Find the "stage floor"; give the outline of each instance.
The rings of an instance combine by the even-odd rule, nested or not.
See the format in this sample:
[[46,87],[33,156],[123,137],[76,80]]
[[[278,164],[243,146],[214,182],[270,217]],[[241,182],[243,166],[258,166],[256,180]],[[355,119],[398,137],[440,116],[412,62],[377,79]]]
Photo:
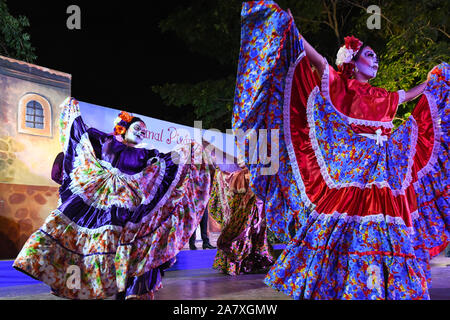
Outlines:
[[[232,276],[228,276],[210,268],[203,268],[201,269],[167,271],[163,279],[163,288],[156,295],[156,300],[291,300],[289,297],[270,288],[262,282],[264,274],[256,274]],[[441,255],[435,258],[431,269],[433,280],[433,286],[430,290],[431,300],[450,300],[450,259]],[[49,293],[49,288],[41,283],[33,285],[9,287],[0,288],[0,300],[63,300],[54,296]]]
[[[201,241],[197,241],[198,251],[184,250],[180,252],[177,263],[164,274],[163,281],[163,288],[156,293],[156,300],[292,300],[287,296],[263,284],[264,274],[250,274],[234,276],[225,275],[211,268],[216,250],[201,250]],[[0,261],[0,300],[63,300],[51,295],[49,287],[44,284],[34,280],[11,268],[12,260],[8,261]],[[445,257],[444,252],[431,261],[431,271],[433,283],[430,293],[432,300],[450,300],[450,258]],[[212,236],[211,243],[215,245],[216,237]],[[14,281],[10,278],[15,276],[18,280]]]

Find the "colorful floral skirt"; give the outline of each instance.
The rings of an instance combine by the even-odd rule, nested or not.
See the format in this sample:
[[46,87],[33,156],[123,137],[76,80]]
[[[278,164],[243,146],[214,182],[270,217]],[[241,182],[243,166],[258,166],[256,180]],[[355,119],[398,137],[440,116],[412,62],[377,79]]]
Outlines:
[[217,242],[218,247],[216,256],[212,267],[226,274],[233,275],[244,273],[255,273],[267,271],[274,261],[272,248],[267,239],[267,230],[265,220],[263,214],[263,206],[262,202],[258,201],[253,193],[248,187],[240,192],[235,192],[231,191],[224,176],[229,174],[216,170],[215,178],[211,193],[211,197],[208,208],[211,215],[222,227],[221,233]]
[[[161,269],[169,267],[177,253],[181,250],[198,225],[209,198],[210,182],[211,178],[208,169],[201,165],[186,163],[185,158],[204,155],[201,147],[185,146],[179,150],[181,164],[175,164],[170,155],[147,150],[127,147],[115,141],[112,137],[87,128],[81,118],[77,102],[71,98],[64,103],[61,121],[61,139],[65,156],[64,161],[64,179],[60,191],[60,206],[50,214],[41,228],[31,235],[14,262],[15,268],[49,285],[57,296],[73,299],[104,299],[120,293],[126,298],[144,299],[153,298],[154,292],[161,287]],[[108,151],[112,157],[119,153],[125,156],[116,158],[119,162],[113,164],[105,160]],[[143,160],[143,169],[137,169],[136,161]],[[132,173],[130,162],[137,172]]]
[[[428,299],[431,282],[429,260],[445,248],[450,239],[448,130],[449,124],[449,85],[450,67],[445,62],[435,68],[424,94],[409,119],[392,133],[384,144],[353,132],[349,118],[341,114],[332,104],[326,92],[327,73],[320,79],[312,70],[303,48],[302,40],[291,16],[272,1],[244,3],[242,11],[242,33],[233,122],[233,129],[243,131],[265,129],[279,130],[279,169],[276,175],[264,175],[262,171],[266,164],[247,161],[251,174],[250,185],[257,196],[265,201],[265,211],[268,227],[288,245],[264,280],[266,284],[296,299]],[[274,147],[269,139],[268,148]]]

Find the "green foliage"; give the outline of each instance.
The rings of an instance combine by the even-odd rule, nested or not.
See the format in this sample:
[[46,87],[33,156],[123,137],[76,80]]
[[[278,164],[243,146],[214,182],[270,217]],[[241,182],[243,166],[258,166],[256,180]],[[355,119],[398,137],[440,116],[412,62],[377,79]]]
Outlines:
[[196,119],[202,120],[205,128],[215,128],[223,131],[231,127],[231,119],[237,64],[239,54],[240,14],[242,0],[197,0],[175,10],[164,20],[160,22],[160,29],[165,32],[173,32],[188,45],[191,51],[217,61],[219,68],[226,71],[218,72],[217,78],[203,81],[195,84],[187,83],[180,84],[176,83],[166,84],[152,87],[153,91],[159,94],[168,105],[179,107],[188,107],[193,106]]
[[187,43],[192,52],[199,53],[205,56],[215,58],[221,65],[236,65],[239,52],[240,14],[242,1],[238,0],[198,0],[188,2],[185,6],[178,8],[164,20],[160,22],[160,27],[163,32],[173,31],[178,35],[180,39]]
[[278,239],[274,233],[268,228],[267,229],[267,237],[268,241],[271,245],[283,243],[282,241]]
[[208,129],[215,128],[224,131],[231,126],[231,116],[233,105],[233,97],[235,80],[235,76],[229,76],[225,78],[217,80],[209,80],[194,84],[167,84],[160,86],[154,86],[153,91],[159,94],[168,105],[179,107],[192,105],[195,107],[194,111],[196,118],[203,121],[203,126]]
[[[392,91],[400,89],[407,90],[426,80],[428,72],[435,66],[444,61],[450,61],[450,47],[448,31],[448,13],[450,9],[450,1],[403,1],[401,6],[399,3],[386,1],[385,12],[391,22],[386,22],[389,26],[385,35],[386,47],[380,53],[381,61],[379,74],[372,84],[376,86],[380,86]],[[417,101],[412,101],[399,107],[397,117],[406,119],[410,114]]]
[[28,19],[24,16],[14,17],[10,14],[7,5],[6,0],[0,0],[0,54],[8,57],[29,62],[34,62],[37,58],[34,53],[34,49],[31,44],[30,39],[30,35],[23,30],[30,26]]
[[[393,91],[401,89],[407,90],[424,81],[429,71],[436,65],[443,61],[450,61],[448,13],[450,9],[450,0],[404,0],[400,1],[380,0],[325,0],[321,1],[299,0],[280,0],[276,2],[285,10],[290,8],[298,28],[304,37],[333,65],[336,54],[346,35],[354,35],[372,47],[381,59],[378,76],[370,83]],[[152,89],[159,94],[167,104],[178,107],[193,106],[197,118],[204,121],[205,125],[221,129],[230,127],[240,40],[240,12],[243,0],[199,0],[174,9],[173,13],[160,23],[161,29],[166,32],[175,32],[188,46],[194,52],[216,60],[221,70],[228,70],[228,74],[219,71],[217,78],[205,80],[195,84],[179,84],[175,83],[156,86]],[[380,31],[367,29],[368,14],[366,8],[374,4],[380,6],[382,18]],[[416,102],[410,102],[399,107],[396,124],[400,124],[408,116]]]

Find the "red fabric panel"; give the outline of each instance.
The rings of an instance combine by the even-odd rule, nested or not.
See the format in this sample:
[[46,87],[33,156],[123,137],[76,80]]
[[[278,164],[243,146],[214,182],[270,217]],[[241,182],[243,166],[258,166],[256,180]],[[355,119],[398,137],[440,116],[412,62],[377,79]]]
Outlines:
[[297,66],[292,82],[290,109],[290,121],[291,138],[297,161],[305,188],[305,192],[316,207],[316,212],[331,214],[335,212],[346,213],[350,215],[366,216],[381,213],[394,217],[402,217],[407,226],[411,226],[411,213],[417,210],[417,204],[414,190],[412,185],[405,191],[405,195],[394,197],[389,188],[380,188],[375,187],[363,189],[355,187],[336,189],[330,189],[323,180],[317,160],[309,138],[309,129],[306,119],[306,108],[308,96],[315,83],[312,79],[307,77],[312,74],[304,71],[309,67],[307,60],[303,59]]
[[433,123],[431,115],[430,109],[427,98],[423,95],[414,109],[412,115],[416,121],[418,125],[418,137],[416,149],[416,153],[414,158],[413,173],[413,182],[417,181],[417,172],[423,168],[427,164],[430,159],[432,153],[434,142],[434,132]]
[[337,110],[349,117],[373,121],[389,122],[393,120],[397,110],[399,100],[399,96],[397,92],[390,92],[382,88],[372,86],[368,83],[363,83],[354,79],[349,79],[342,77],[335,71],[333,67],[329,66],[329,91],[331,101]]

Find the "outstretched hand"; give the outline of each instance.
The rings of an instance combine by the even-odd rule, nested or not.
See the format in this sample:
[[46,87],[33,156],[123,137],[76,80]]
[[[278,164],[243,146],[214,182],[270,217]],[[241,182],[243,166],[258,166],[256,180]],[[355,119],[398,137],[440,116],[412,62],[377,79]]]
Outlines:
[[427,82],[429,82],[431,78],[432,70],[430,70],[427,75]]
[[434,67],[428,72],[427,77],[427,81],[428,83],[431,79],[431,74],[432,76],[434,69],[435,71],[436,66]]

